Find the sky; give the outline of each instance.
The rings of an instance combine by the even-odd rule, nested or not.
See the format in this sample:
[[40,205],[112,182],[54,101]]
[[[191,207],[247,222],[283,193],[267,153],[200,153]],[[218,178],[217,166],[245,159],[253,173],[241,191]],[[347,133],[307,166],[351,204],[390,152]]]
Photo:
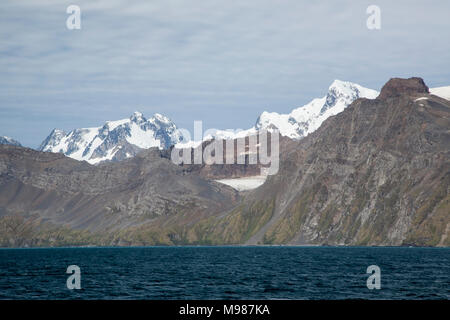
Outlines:
[[[106,121],[127,118],[137,109],[147,117],[160,112],[172,119],[178,126],[192,131],[194,120],[203,120],[203,128],[246,129],[253,126],[259,114],[264,111],[287,113],[317,97],[323,97],[334,79],[349,81],[377,90],[391,77],[422,76],[429,87],[450,85],[450,0],[421,1],[373,1],[234,0],[102,0],[92,1],[70,0],[1,0],[0,5],[0,135],[10,136],[28,147],[38,147],[54,127],[68,131],[76,128],[102,126]],[[81,30],[71,30],[66,27],[67,7],[74,4],[81,8]],[[366,22],[370,15],[365,12],[369,4],[380,7],[381,29],[368,30]]]

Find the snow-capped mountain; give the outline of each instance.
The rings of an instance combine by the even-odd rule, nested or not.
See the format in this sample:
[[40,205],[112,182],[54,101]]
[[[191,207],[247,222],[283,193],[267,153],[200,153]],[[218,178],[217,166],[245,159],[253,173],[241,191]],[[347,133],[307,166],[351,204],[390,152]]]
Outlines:
[[[322,123],[329,117],[337,114],[341,112],[356,99],[361,98],[375,99],[379,93],[378,91],[366,88],[354,83],[339,80],[335,80],[328,89],[327,93],[324,97],[314,99],[306,105],[297,108],[288,114],[281,114],[274,112],[263,112],[258,118],[254,127],[238,132],[223,130],[218,130],[212,135],[205,136],[202,140],[219,139],[235,139],[250,135],[255,134],[260,130],[269,130],[278,129],[281,135],[286,136],[292,139],[301,139],[319,128]],[[184,142],[177,145],[177,148],[196,147],[200,142]]]
[[377,97],[379,93],[378,91],[366,88],[354,83],[337,80],[335,80],[328,89],[326,96],[312,100],[312,101],[304,106],[294,109],[290,114],[283,114],[263,112],[258,119],[255,126],[256,130],[270,129],[275,126],[279,130],[281,135],[289,137],[293,139],[299,139],[304,137],[316,130],[329,117],[337,114],[341,112],[356,99],[361,98],[366,98],[373,99]]
[[4,144],[17,146],[21,146],[21,144],[17,141],[9,137],[5,136],[0,136],[0,144]]
[[[40,151],[60,152],[77,160],[84,160],[92,164],[96,164],[103,161],[117,161],[132,157],[141,150],[153,147],[165,149],[175,144],[177,148],[195,147],[199,145],[201,141],[186,141],[173,122],[160,114],[156,114],[148,120],[139,112],[135,112],[130,118],[116,121],[108,121],[101,127],[76,129],[67,133],[55,128],[39,147]],[[238,132],[233,130],[218,130],[212,135],[204,136],[203,141],[213,139],[234,139],[254,134],[261,130],[266,130],[270,131],[277,128],[281,135],[294,139],[300,139],[313,132],[329,117],[340,113],[357,98],[367,98],[372,99],[377,97],[379,93],[375,90],[366,88],[354,83],[335,80],[328,89],[327,94],[321,98],[313,99],[310,103],[295,109],[290,114],[281,114],[274,112],[264,112],[260,115],[252,128]]]
[[131,157],[141,150],[153,147],[164,149],[182,141],[183,137],[178,131],[176,126],[169,118],[157,113],[147,120],[141,112],[135,112],[130,118],[114,121],[108,121],[100,127],[75,129],[66,134],[63,130],[54,129],[39,147],[39,151],[59,152],[77,160],[84,160],[92,164],[95,164],[106,160],[116,161]]

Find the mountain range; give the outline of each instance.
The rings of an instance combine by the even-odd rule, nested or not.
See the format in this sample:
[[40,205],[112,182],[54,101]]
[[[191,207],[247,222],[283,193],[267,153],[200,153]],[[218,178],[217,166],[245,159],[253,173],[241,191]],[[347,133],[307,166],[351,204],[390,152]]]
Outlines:
[[366,88],[354,83],[345,81],[335,80],[328,89],[327,93],[324,97],[314,99],[306,105],[296,108],[288,114],[281,114],[274,112],[263,112],[256,120],[255,126],[236,135],[230,135],[225,131],[219,130],[214,137],[217,138],[234,138],[245,135],[250,135],[262,130],[278,129],[281,135],[294,139],[300,139],[315,131],[328,117],[335,115],[341,112],[356,99],[361,98],[366,98],[373,99],[380,93],[375,90]]
[[183,141],[182,135],[177,131],[177,127],[169,118],[157,113],[147,120],[141,112],[134,112],[129,118],[115,121],[108,121],[100,127],[75,129],[67,133],[58,129],[54,129],[46,139],[41,144],[38,150],[58,153],[62,153],[76,160],[84,160],[92,164],[96,164],[105,161],[118,161],[135,156],[139,151],[155,147],[164,149]]
[[[256,134],[262,130],[271,131],[276,128],[282,136],[297,140],[302,138],[313,132],[329,117],[337,114],[345,109],[350,103],[359,98],[374,98],[380,93],[375,90],[369,89],[348,81],[335,80],[329,87],[325,96],[321,98],[317,98],[305,105],[294,109],[288,114],[281,114],[274,112],[264,112],[258,117],[254,126],[246,130],[237,131],[232,129],[228,130],[217,130],[212,134],[203,137],[203,141],[215,139],[235,139]],[[195,147],[199,145],[201,141],[187,141],[177,145],[178,148],[189,147]]]
[[[67,133],[59,129],[53,129],[49,135],[36,150],[43,151],[61,153],[74,159],[96,164],[106,161],[118,161],[133,157],[142,150],[154,147],[166,149],[174,145],[178,148],[195,147],[199,146],[201,141],[188,141],[178,130],[176,124],[166,117],[157,113],[147,120],[141,112],[136,111],[129,118],[115,121],[108,121],[101,127],[75,129]],[[282,136],[298,140],[315,131],[328,117],[333,116],[343,111],[350,103],[359,98],[375,98],[380,92],[347,81],[335,80],[330,86],[324,97],[314,99],[306,105],[294,109],[288,114],[281,114],[274,112],[264,112],[258,117],[254,126],[249,129],[238,131],[233,129],[227,130],[216,130],[214,134],[203,137],[202,141],[218,139],[234,139],[255,134],[261,130],[270,130],[277,128]],[[445,99],[450,99],[450,86],[431,88],[430,93]],[[0,136],[0,144],[22,145],[17,140],[4,136]]]
[[[40,151],[59,152],[77,160],[84,160],[92,164],[96,164],[105,161],[118,161],[135,156],[139,151],[153,147],[165,149],[173,145],[179,148],[190,146],[198,146],[201,141],[186,141],[177,130],[177,126],[169,119],[160,114],[156,114],[148,120],[139,112],[135,112],[130,118],[114,121],[107,121],[102,127],[74,129],[68,133],[55,128],[42,143],[38,149]],[[281,135],[294,139],[300,139],[317,129],[324,120],[344,110],[350,103],[359,98],[374,98],[378,95],[377,91],[363,87],[354,83],[335,80],[328,89],[327,93],[324,97],[313,100],[304,106],[295,109],[289,114],[283,114],[264,112],[259,116],[252,128],[238,132],[222,130],[217,130],[215,134],[203,137],[202,141],[214,139],[233,139],[254,134],[261,130],[279,129]]]
[[[75,129],[67,133],[59,129],[54,129],[40,145],[37,150],[42,151],[62,153],[74,159],[96,164],[106,161],[118,161],[133,157],[142,150],[154,147],[165,149],[175,145],[177,148],[196,147],[203,141],[215,139],[234,139],[255,134],[261,130],[272,130],[276,127],[282,136],[298,140],[315,131],[328,117],[333,116],[341,112],[356,99],[361,98],[374,99],[380,92],[347,81],[335,80],[329,87],[324,97],[314,99],[306,105],[294,109],[288,114],[281,114],[274,112],[264,112],[258,117],[254,126],[249,129],[240,131],[230,130],[216,130],[214,134],[205,136],[201,141],[187,141],[179,131],[175,123],[163,115],[157,113],[147,120],[142,113],[136,111],[129,118],[113,121],[108,121],[101,127]],[[434,94],[448,99],[450,95],[450,87],[440,87],[429,90]],[[20,144],[19,142],[7,137],[0,137],[0,144]]]
[[[357,98],[340,112],[324,120],[318,129],[299,139],[282,138],[280,146],[280,170],[256,189],[241,192],[217,182],[196,170],[173,164],[168,158],[169,150],[154,148],[143,150],[135,156],[116,162],[108,162],[95,166],[66,157],[62,154],[38,151],[11,145],[0,145],[0,246],[121,245],[240,244],[369,245],[450,246],[450,101],[432,93],[421,78],[400,79],[394,78],[386,83],[376,98]],[[131,118],[124,123],[135,122]]]

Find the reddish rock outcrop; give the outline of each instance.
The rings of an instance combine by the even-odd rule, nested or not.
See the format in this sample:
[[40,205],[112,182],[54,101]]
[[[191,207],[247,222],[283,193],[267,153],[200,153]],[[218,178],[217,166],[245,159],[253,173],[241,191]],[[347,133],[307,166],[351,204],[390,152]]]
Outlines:
[[385,99],[391,97],[396,97],[402,95],[406,95],[427,94],[429,93],[429,89],[422,79],[423,78],[413,77],[408,79],[396,78],[391,78],[383,87],[378,98],[381,99]]

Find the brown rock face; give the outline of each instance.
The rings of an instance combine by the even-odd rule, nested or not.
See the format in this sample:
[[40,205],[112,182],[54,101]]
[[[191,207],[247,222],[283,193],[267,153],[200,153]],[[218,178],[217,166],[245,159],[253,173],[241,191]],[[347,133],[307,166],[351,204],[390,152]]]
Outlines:
[[[280,155],[280,169],[277,175],[269,177],[266,183],[246,196],[242,204],[228,218],[229,223],[225,228],[218,224],[216,232],[226,238],[231,234],[240,241],[245,240],[247,244],[286,244],[381,245],[450,246],[450,101],[425,93],[428,89],[420,78],[391,80],[384,86],[381,99],[358,99],[336,116],[328,118],[319,129]],[[242,232],[242,225],[252,226]],[[235,236],[240,232],[244,234],[242,238]],[[417,100],[418,95],[428,99]]]
[[[55,153],[41,152],[25,148],[5,145],[0,145],[0,246],[14,246],[59,245],[63,243],[74,245],[98,243],[91,236],[82,240],[69,239],[72,232],[80,232],[77,237],[88,232],[95,234],[112,234],[128,228],[151,224],[157,230],[161,230],[160,225],[170,220],[170,226],[184,225],[200,219],[211,216],[229,208],[236,202],[237,193],[227,186],[203,179],[196,175],[188,174],[169,160],[162,157],[158,149],[145,150],[135,157],[125,161],[94,166]],[[68,230],[57,229],[65,235],[54,243],[49,240],[55,238],[50,234],[54,228],[64,228]],[[142,240],[151,243],[167,240],[155,238],[146,229],[148,238]],[[116,240],[107,238],[107,244],[117,244]],[[20,229],[26,226],[31,231],[25,234]],[[167,237],[172,230],[168,230],[163,237]],[[129,241],[142,241],[135,239]]]
[[396,78],[392,78],[384,85],[378,98],[381,99],[385,99],[391,97],[396,97],[403,94],[404,95],[429,94],[429,89],[424,82],[422,78],[417,77],[413,77],[408,79]]

